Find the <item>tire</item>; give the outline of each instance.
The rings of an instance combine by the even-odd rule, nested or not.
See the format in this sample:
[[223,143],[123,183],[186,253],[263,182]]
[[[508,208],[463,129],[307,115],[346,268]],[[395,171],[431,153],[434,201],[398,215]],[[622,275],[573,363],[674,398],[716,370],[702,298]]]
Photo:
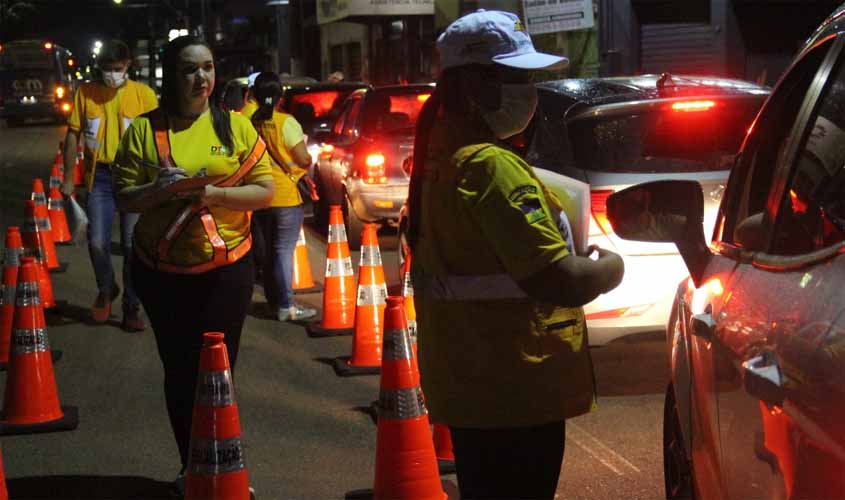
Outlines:
[[350,201],[347,198],[345,208],[347,232],[347,238],[350,251],[356,251],[360,249],[361,245],[363,226],[363,222],[356,216]]
[[670,500],[695,500],[694,484],[692,463],[685,449],[685,441],[681,428],[679,414],[673,388],[671,384],[667,388],[664,405],[663,446],[664,468],[664,478],[666,498]]

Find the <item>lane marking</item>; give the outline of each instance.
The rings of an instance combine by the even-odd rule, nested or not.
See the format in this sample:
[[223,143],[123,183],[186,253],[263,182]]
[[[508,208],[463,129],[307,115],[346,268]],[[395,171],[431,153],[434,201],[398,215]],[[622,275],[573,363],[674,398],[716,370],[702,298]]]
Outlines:
[[637,473],[642,473],[642,471],[632,463],[616,452],[597,438],[578,425],[568,421],[567,426],[573,428],[586,436],[600,448],[607,453],[617,459],[617,460]]
[[568,439],[573,442],[579,447],[608,468],[619,476],[624,476],[624,473],[622,472],[607,461],[589,447],[578,440],[578,438],[574,436],[567,436]]

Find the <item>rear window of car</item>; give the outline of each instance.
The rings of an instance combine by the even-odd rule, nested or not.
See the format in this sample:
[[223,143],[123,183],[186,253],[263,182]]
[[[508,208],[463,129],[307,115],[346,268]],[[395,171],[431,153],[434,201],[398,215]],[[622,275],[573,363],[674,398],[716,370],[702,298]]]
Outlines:
[[376,90],[369,93],[365,99],[361,117],[360,128],[364,134],[402,132],[413,131],[417,118],[424,103],[430,96],[432,90],[426,89],[415,90],[413,91],[388,89],[390,90]]
[[657,173],[714,171],[730,169],[743,140],[763,101],[762,97],[723,99],[696,99],[656,103],[646,110],[638,110],[629,114],[592,117],[572,120],[568,125],[568,133],[578,167],[592,171],[628,173]]
[[291,96],[291,104],[286,107],[294,111],[300,104],[305,103],[310,104],[313,108],[315,118],[321,118],[331,114],[335,107],[340,105],[349,94],[351,93],[352,89],[345,91],[334,90],[328,91],[320,91],[295,94]]

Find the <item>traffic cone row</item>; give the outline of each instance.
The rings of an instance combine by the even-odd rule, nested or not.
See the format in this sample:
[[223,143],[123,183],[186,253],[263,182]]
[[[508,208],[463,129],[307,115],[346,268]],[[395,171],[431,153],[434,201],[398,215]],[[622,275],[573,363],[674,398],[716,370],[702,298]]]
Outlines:
[[49,193],[47,207],[52,230],[52,235],[55,243],[66,245],[71,243],[71,235],[64,207],[64,199],[58,187],[51,187]]
[[307,242],[305,236],[304,228],[301,227],[295,250],[292,277],[292,288],[295,294],[299,294],[319,292],[321,288],[313,279],[308,253]]
[[200,357],[198,379],[192,419],[190,450],[185,486],[185,500],[207,499],[246,500],[250,498],[248,474],[245,463],[238,408],[235,397],[227,351],[223,333],[204,333]]
[[310,337],[323,337],[343,335],[351,335],[354,330],[354,323],[356,302],[355,297],[355,278],[341,209],[340,205],[331,205],[329,216],[328,241],[322,312],[322,319],[308,324],[306,330]]
[[9,351],[14,315],[17,277],[23,250],[20,231],[18,227],[13,226],[7,228],[6,233],[3,263],[3,273],[0,291],[0,369],[6,370],[9,359]]
[[386,306],[387,290],[377,236],[377,227],[373,224],[365,224],[363,228],[359,267],[358,286],[351,357],[335,358],[333,365],[337,373],[342,376],[373,374],[379,374],[382,358],[381,347],[384,328],[384,311]]
[[52,357],[39,290],[38,264],[32,257],[22,257],[15,289],[14,329],[10,344],[10,351],[2,414],[0,421],[0,435],[36,433],[72,430],[78,426],[78,410],[74,407],[60,406],[53,367]]
[[[44,219],[36,219],[36,204],[31,200],[26,200],[25,205],[25,224],[21,234],[26,255],[33,257],[36,263],[40,264],[37,268],[39,287],[41,291],[41,300],[44,308],[50,309],[56,306],[52,284],[49,274],[48,253],[45,245],[47,241],[53,242],[47,231],[40,229],[44,227]],[[55,256],[55,249],[53,245],[52,250],[53,258],[57,260]]]
[[84,152],[83,148],[81,144],[77,144],[77,157],[72,174],[73,182],[74,186],[79,186],[84,184]]

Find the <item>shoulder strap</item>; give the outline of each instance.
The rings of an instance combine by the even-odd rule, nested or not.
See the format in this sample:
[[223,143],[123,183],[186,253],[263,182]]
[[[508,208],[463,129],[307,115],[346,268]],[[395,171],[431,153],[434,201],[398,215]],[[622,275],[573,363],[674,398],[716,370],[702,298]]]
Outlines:
[[176,166],[175,162],[172,157],[168,131],[168,123],[166,115],[162,109],[159,108],[149,113],[149,118],[151,126],[153,130],[155,142],[160,164],[164,167],[173,168]]

